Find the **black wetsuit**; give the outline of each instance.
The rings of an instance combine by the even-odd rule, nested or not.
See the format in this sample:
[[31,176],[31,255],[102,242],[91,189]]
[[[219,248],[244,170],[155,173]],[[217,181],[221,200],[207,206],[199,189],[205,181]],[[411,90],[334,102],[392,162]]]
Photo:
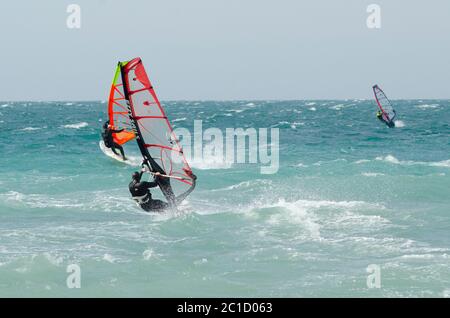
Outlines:
[[396,112],[394,110],[394,115],[392,119],[388,121],[383,118],[383,114],[377,113],[377,118],[381,121],[385,123],[389,128],[391,128],[395,127],[395,123],[394,120],[396,116]]
[[159,185],[155,182],[144,182],[146,181],[141,182],[140,180],[142,176],[143,172],[141,172],[138,179],[134,179],[130,182],[129,186],[129,190],[134,200],[138,203],[140,207],[146,211],[160,212],[169,207],[167,203],[160,200],[151,199],[153,198],[149,190],[151,188],[157,187]]
[[102,137],[104,141],[104,143],[107,148],[111,148],[112,152],[117,155],[118,155],[117,151],[115,150],[118,149],[119,150],[124,160],[126,160],[125,154],[122,146],[114,142],[113,135],[113,133],[119,133],[123,131],[125,129],[116,130],[106,127],[102,133]]

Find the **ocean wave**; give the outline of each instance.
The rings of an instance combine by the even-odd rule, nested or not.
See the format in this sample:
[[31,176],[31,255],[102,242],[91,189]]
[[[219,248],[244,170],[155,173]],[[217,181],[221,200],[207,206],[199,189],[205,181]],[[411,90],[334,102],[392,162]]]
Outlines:
[[394,120],[395,127],[400,128],[401,128],[405,127],[405,123],[404,122],[400,120],[396,120],[395,122]]
[[24,205],[33,208],[53,208],[76,209],[79,211],[86,211],[99,210],[107,212],[126,211],[133,211],[135,206],[130,197],[114,195],[112,191],[108,191],[83,192],[78,193],[68,198],[66,194],[64,198],[38,194],[26,194],[15,191],[10,191],[0,194],[0,198],[4,198],[6,203]]
[[81,123],[69,124],[63,125],[62,128],[74,129],[78,129],[83,128],[88,126],[88,123],[84,122],[79,122]]
[[434,162],[428,164],[431,166],[436,167],[446,167],[450,168],[450,159],[448,160],[438,162]]
[[366,172],[362,173],[363,176],[370,177],[384,176],[386,174],[381,173],[369,172]]
[[183,118],[178,118],[171,121],[173,122],[177,122],[184,121],[188,118],[185,117],[181,117]]
[[210,191],[214,192],[221,191],[228,191],[237,189],[248,188],[261,185],[265,185],[266,186],[272,184],[272,180],[266,179],[254,179],[256,180],[251,180],[243,181],[239,183],[235,184],[222,188],[210,190]]
[[19,130],[23,131],[32,131],[39,130],[47,128],[47,126],[43,126],[45,127],[26,127]]
[[155,253],[152,249],[149,249],[145,250],[142,254],[144,260],[150,260],[150,259],[155,257],[156,254]]
[[276,124],[271,125],[270,127],[273,128],[283,128],[291,125],[290,122],[286,121],[281,121]]
[[316,111],[317,110],[316,107],[312,107],[308,109],[311,111]]
[[302,239],[306,239],[321,240],[321,235],[320,230],[321,226],[315,214],[308,211],[308,207],[305,203],[305,201],[301,201],[289,202],[281,199],[276,203],[263,206],[259,209],[272,209],[276,208],[285,210],[281,213],[272,213],[267,219],[266,223],[271,226],[278,226],[282,224],[296,224],[303,233]]
[[61,208],[82,207],[83,204],[74,202],[70,199],[62,199],[52,198],[44,195],[32,194],[25,194],[15,191],[8,191],[8,192],[0,194],[0,197],[4,197],[7,202],[16,202],[24,204],[28,206],[39,208],[45,208],[52,207]]
[[340,110],[346,106],[343,104],[339,104],[335,105],[329,108],[335,110]]
[[189,164],[191,167],[203,170],[218,169],[229,169],[233,166],[233,162],[229,162],[222,156],[216,156],[212,154],[209,154],[205,153],[204,155],[203,153],[203,158],[196,158],[196,157],[190,160],[188,160]]
[[374,158],[376,159],[374,160],[387,162],[392,164],[409,166],[414,165],[421,165],[433,167],[444,167],[449,168],[450,166],[450,159],[448,160],[441,161],[437,162],[432,162],[412,161],[401,161],[392,155],[388,155],[386,156],[381,156]]
[[118,261],[119,259],[107,253],[106,252],[103,256],[103,260],[104,260],[110,263],[114,263]]
[[303,122],[294,122],[290,124],[290,127],[293,129],[295,129],[299,126],[303,126],[306,124]]
[[327,161],[323,161],[321,160],[317,162],[312,164],[314,166],[322,166],[320,165],[329,163],[338,162],[347,162],[347,160],[343,158],[338,158],[336,159]]
[[442,293],[442,297],[446,298],[450,298],[450,288],[445,289]]
[[422,104],[424,105],[419,105],[415,106],[416,108],[423,109],[433,109],[438,108],[441,106],[438,104]]
[[[340,201],[318,200],[303,200],[289,201],[281,199],[273,203],[257,203],[243,213],[250,218],[265,218],[268,225],[275,226],[289,224],[299,226],[306,231],[304,239],[323,240],[320,229],[342,227],[344,223],[346,226],[361,229],[361,226],[367,227],[368,232],[376,224],[378,228],[390,225],[389,221],[377,215],[363,215],[358,212],[362,209],[371,209],[382,210],[386,208],[378,203],[371,203],[363,201]],[[330,216],[330,212],[336,213]],[[326,213],[323,209],[330,211]]]

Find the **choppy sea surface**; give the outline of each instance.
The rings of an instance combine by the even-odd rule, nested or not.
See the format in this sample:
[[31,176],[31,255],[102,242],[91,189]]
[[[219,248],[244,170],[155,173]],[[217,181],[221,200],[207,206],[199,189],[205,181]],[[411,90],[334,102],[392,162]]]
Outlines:
[[[185,297],[450,297],[450,100],[424,100],[394,101],[399,117],[395,129],[390,129],[375,119],[375,102],[366,100],[322,101],[176,101],[162,103],[175,128],[193,129],[194,120],[202,120],[203,128],[280,128],[280,168],[276,174],[260,174],[260,164],[217,164],[208,159],[191,165],[198,178],[198,187],[176,213],[152,214],[143,212],[130,200],[127,185],[136,166],[119,163],[104,155],[99,148],[100,127],[106,116],[106,104],[102,102],[0,102],[0,297],[63,297]],[[81,288],[67,288],[67,267],[76,263],[81,271]],[[369,264],[379,268],[380,285],[371,288],[367,285]],[[126,150],[135,163],[139,164],[139,152],[130,144]]]

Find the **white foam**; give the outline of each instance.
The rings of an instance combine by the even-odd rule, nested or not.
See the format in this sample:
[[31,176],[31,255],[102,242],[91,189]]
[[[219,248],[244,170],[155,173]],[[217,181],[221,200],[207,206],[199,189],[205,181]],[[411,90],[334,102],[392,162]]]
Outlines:
[[281,213],[274,214],[270,216],[267,222],[271,225],[277,226],[281,223],[289,222],[291,224],[295,224],[302,227],[303,229],[307,231],[308,236],[314,239],[320,239],[320,225],[317,221],[315,215],[308,212],[306,207],[302,203],[301,201],[291,202],[281,200],[275,204],[267,206],[271,208],[276,207],[282,208],[286,210],[286,213],[279,214]]
[[344,104],[337,104],[339,105],[335,105],[329,108],[331,109],[338,110],[342,110],[340,109],[344,108]]
[[44,129],[40,127],[26,127],[22,129],[19,130],[24,131],[32,131]]
[[317,162],[312,165],[314,166],[320,166],[325,163],[338,162],[347,162],[347,160],[343,158],[340,158],[336,159],[328,161],[322,161],[322,160]]
[[77,208],[82,207],[85,205],[74,200],[68,199],[61,199],[49,197],[44,195],[34,194],[28,194],[26,195],[22,193],[14,191],[10,191],[0,195],[0,197],[5,197],[5,200],[9,202],[15,202],[29,206],[37,208],[48,208],[52,207],[61,208]]
[[195,261],[194,262],[195,265],[199,265],[207,263],[209,261],[205,258],[200,259]]
[[298,125],[299,126],[303,126],[306,124],[302,122],[294,122],[290,124],[290,125],[292,129],[296,129]]
[[395,122],[394,120],[395,127],[400,128],[401,128],[405,127],[405,123],[404,122],[400,120],[396,120]]
[[388,155],[384,157],[376,157],[375,160],[383,161],[388,162],[394,164],[400,164],[400,161],[398,159],[391,155]]
[[361,174],[364,176],[369,177],[385,176],[384,175],[386,174],[381,173],[367,172]]
[[[264,209],[282,208],[280,212],[272,212],[267,219],[267,223],[272,226],[277,226],[282,223],[296,224],[301,229],[306,230],[304,239],[323,240],[321,236],[321,229],[324,223],[329,227],[338,226],[336,222],[352,226],[355,224],[359,227],[365,224],[374,224],[382,227],[391,222],[377,215],[373,216],[360,215],[358,212],[361,208],[382,209],[386,209],[383,205],[361,201],[339,201],[317,200],[306,200],[288,201],[281,199],[274,203],[264,203],[256,202],[255,205],[244,211],[246,216],[253,219],[261,217],[260,214]],[[323,219],[321,215],[326,211],[317,211],[323,209],[329,209],[338,213],[328,222],[329,217]]]
[[52,264],[58,266],[62,264],[64,260],[63,257],[50,254],[50,253],[47,252],[43,254],[46,259]]
[[211,190],[212,191],[227,191],[236,189],[240,189],[252,187],[258,185],[262,185],[267,186],[273,183],[271,182],[273,181],[266,179],[254,179],[256,180],[251,180],[243,181],[237,184],[232,185],[224,188],[222,188]]
[[354,162],[356,164],[360,164],[370,162],[370,160],[366,159],[360,159],[362,160],[358,160]]
[[255,104],[251,102],[246,104],[244,105],[246,106],[255,106]]
[[117,260],[117,258],[116,258],[111,255],[107,253],[106,252],[103,256],[103,260],[104,260],[110,263],[115,263]]
[[437,162],[432,162],[412,161],[401,161],[399,160],[395,157],[391,155],[388,155],[384,157],[380,156],[375,158],[375,160],[388,162],[388,163],[400,165],[408,165],[406,166],[415,165],[422,165],[434,167],[446,167],[446,168],[450,167],[450,159],[448,160],[441,161]]
[[315,107],[311,107],[310,109],[309,107],[309,110],[314,111],[316,111],[316,108]]
[[144,260],[148,260],[154,256],[155,254],[153,250],[152,249],[148,249],[144,251],[142,255],[143,255]]
[[64,128],[74,129],[78,129],[83,128],[88,126],[88,123],[84,122],[79,122],[81,123],[69,124],[61,126]]
[[185,121],[186,119],[186,117],[182,117],[184,118],[178,118],[174,120],[172,120],[172,122],[176,122]]
[[448,160],[437,162],[430,163],[430,166],[439,167],[450,167],[450,159]]
[[425,104],[421,105],[417,105],[416,108],[425,109],[434,109],[439,107],[441,105],[437,104]]
[[197,158],[195,155],[193,159],[189,160],[188,161],[191,167],[192,167],[203,170],[216,169],[228,169],[232,167],[233,163],[225,160],[227,159],[222,156],[216,156],[212,153],[204,153],[202,158]]
[[450,298],[450,288],[449,288],[447,289],[446,289],[442,292],[442,296],[445,298]]

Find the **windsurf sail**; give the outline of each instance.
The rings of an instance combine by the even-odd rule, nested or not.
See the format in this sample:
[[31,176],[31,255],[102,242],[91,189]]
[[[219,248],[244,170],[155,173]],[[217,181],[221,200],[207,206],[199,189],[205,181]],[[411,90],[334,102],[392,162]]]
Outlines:
[[113,133],[113,139],[116,144],[122,145],[129,141],[134,139],[135,135],[132,129],[130,118],[128,112],[128,108],[126,103],[124,90],[122,81],[121,72],[122,63],[119,62],[117,67],[115,73],[111,87],[108,103],[108,111],[109,121],[116,131],[117,130],[124,129],[124,131],[117,133]]
[[392,105],[392,104],[383,91],[378,85],[374,85],[373,88],[374,93],[378,106],[382,113],[382,119],[389,123],[393,121],[396,115],[396,113]]
[[183,151],[167,117],[158,99],[154,89],[148,77],[140,58],[137,58],[120,64],[120,70],[123,86],[123,91],[134,133],[140,150],[144,159],[144,163],[149,169],[153,173],[159,172],[162,176],[155,179],[168,202],[171,206],[175,206],[194,190],[196,177],[195,177],[183,153]]

